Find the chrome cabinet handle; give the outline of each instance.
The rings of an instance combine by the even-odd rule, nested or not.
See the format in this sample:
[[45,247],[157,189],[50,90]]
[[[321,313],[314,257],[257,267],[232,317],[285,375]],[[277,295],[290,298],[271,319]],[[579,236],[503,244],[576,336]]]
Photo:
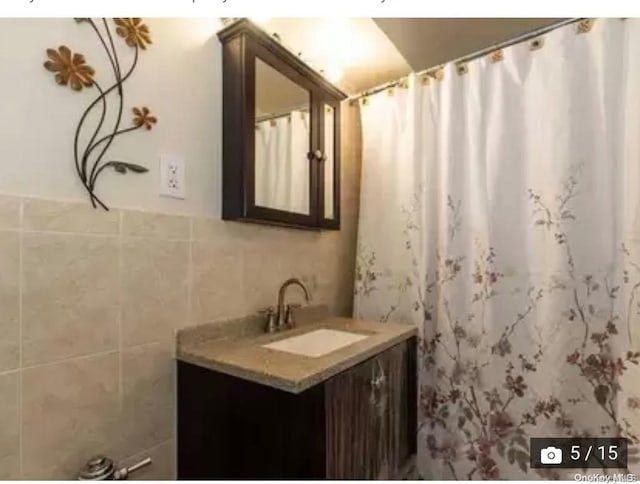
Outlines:
[[371,388],[370,399],[372,404],[377,405],[382,399],[383,393],[386,386],[386,376],[384,370],[380,361],[376,361],[376,367],[373,373],[374,373],[369,382]]
[[386,376],[383,369],[382,365],[379,360],[376,363],[376,374],[372,378],[370,382],[371,385],[374,390],[380,390],[385,386],[386,382]]
[[369,382],[371,388],[370,393],[370,404],[373,408],[376,416],[381,418],[384,413],[387,405],[387,379],[382,365],[380,361],[376,359],[376,367],[373,375]]
[[386,382],[384,375],[379,375],[379,376],[372,378],[370,383],[373,389],[376,390],[381,390],[384,386]]

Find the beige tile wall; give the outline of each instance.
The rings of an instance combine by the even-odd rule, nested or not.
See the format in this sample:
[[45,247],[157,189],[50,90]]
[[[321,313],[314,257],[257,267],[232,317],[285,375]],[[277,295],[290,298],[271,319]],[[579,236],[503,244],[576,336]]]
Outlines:
[[[136,458],[151,455],[157,462],[137,477],[152,479],[173,478],[175,470],[175,408],[174,333],[182,327],[249,314],[275,302],[277,286],[287,277],[298,276],[307,281],[316,302],[328,304],[335,314],[349,315],[351,310],[358,196],[359,165],[344,163],[343,168],[343,231],[321,233],[126,210],[95,211],[83,204],[0,196],[0,478],[72,479],[85,460],[95,453],[107,453],[120,461],[133,462]],[[359,156],[345,145],[345,157]]]

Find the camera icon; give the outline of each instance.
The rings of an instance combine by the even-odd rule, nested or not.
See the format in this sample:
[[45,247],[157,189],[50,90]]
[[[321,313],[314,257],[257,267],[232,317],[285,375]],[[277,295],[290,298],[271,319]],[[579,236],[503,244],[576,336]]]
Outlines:
[[551,446],[540,449],[540,460],[541,464],[562,464],[562,449]]

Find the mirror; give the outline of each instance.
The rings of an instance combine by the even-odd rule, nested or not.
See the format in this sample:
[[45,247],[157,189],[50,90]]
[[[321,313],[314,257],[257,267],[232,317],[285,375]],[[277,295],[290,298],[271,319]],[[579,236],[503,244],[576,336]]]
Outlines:
[[260,59],[256,57],[255,72],[255,164],[254,195],[255,205],[290,212],[305,214],[310,214],[310,163],[307,156],[311,149],[311,124],[310,113],[311,98],[310,93]]
[[332,106],[324,105],[324,148],[323,152],[325,157],[324,162],[324,219],[335,219],[334,206],[334,181],[335,159],[335,149],[334,138],[336,126],[335,125],[335,110]]

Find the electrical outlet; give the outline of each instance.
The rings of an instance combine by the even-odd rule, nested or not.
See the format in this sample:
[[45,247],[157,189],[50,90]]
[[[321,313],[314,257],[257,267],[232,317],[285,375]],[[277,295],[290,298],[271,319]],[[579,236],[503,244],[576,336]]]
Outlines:
[[183,199],[186,197],[186,186],[185,161],[183,156],[172,154],[163,154],[160,158],[160,195],[169,197]]

